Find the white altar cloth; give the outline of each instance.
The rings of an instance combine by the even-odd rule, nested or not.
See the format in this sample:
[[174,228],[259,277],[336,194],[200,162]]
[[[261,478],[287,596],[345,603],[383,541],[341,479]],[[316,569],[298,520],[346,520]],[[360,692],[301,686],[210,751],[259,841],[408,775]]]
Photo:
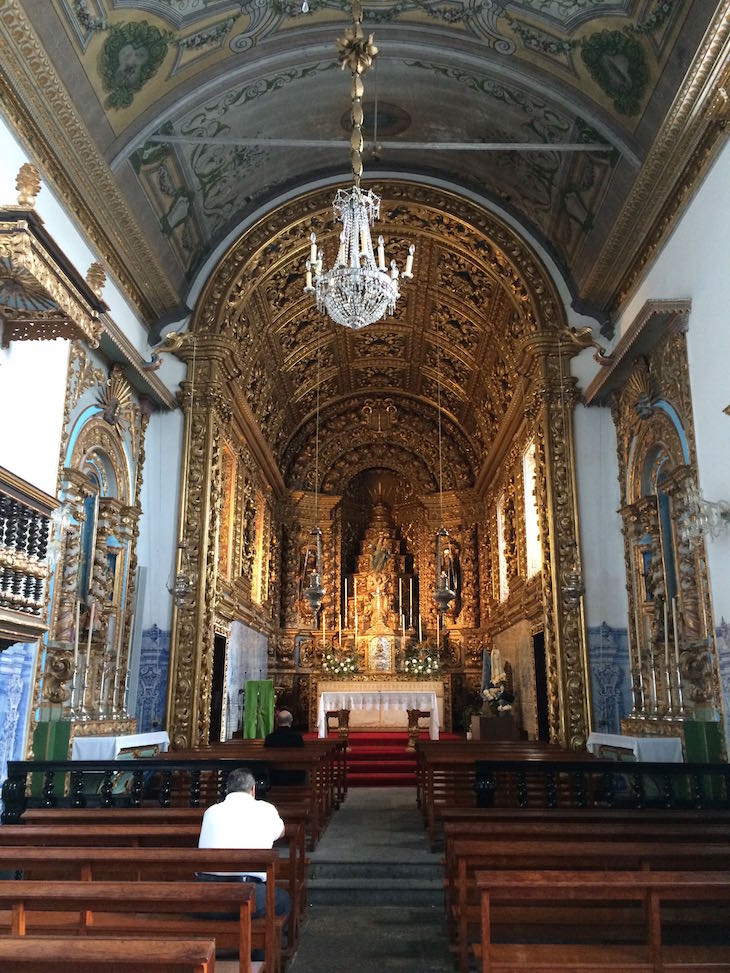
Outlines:
[[587,745],[588,752],[598,753],[601,745],[616,747],[632,751],[637,761],[683,763],[681,737],[634,737],[615,734],[597,733],[590,733]]
[[418,709],[430,711],[429,728],[430,739],[439,739],[439,717],[437,696],[434,691],[403,690],[399,691],[359,691],[348,690],[340,692],[332,691],[321,692],[318,711],[318,736],[324,738],[327,734],[326,712],[339,709],[360,710],[397,710]]
[[134,747],[146,747],[157,745],[161,753],[169,749],[169,737],[166,731],[153,732],[115,736],[77,736],[73,739],[72,748],[72,760],[115,760],[121,750]]

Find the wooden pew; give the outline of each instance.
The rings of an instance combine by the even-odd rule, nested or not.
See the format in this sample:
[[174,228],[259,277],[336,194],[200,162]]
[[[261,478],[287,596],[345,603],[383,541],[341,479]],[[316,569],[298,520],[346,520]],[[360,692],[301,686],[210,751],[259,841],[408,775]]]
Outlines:
[[[476,879],[480,895],[481,945],[475,952],[481,958],[481,973],[504,973],[515,970],[575,971],[582,973],[591,970],[622,973],[662,973],[730,970],[730,946],[667,946],[662,943],[661,906],[670,902],[681,902],[684,909],[688,902],[730,902],[730,875],[726,872],[688,872],[676,870],[667,872],[612,871],[595,874],[589,871],[478,871]],[[638,946],[605,943],[599,927],[594,944],[567,944],[495,943],[493,935],[494,903],[518,903],[522,909],[529,903],[579,903],[597,907],[604,903],[637,903],[645,916],[644,942]]]
[[[157,936],[181,936],[185,940],[198,936],[215,940],[217,947],[232,947],[239,951],[239,973],[251,973],[251,914],[255,893],[252,885],[217,883],[176,883],[173,894],[169,883],[145,882],[99,882],[77,881],[44,882],[34,881],[0,881],[0,921],[5,935],[18,936],[51,934],[56,935],[84,936],[98,932],[104,935],[125,936],[129,934],[147,937],[148,955],[156,946]],[[204,914],[217,912],[240,915],[235,921],[206,918]]]
[[[226,749],[199,751],[177,751],[159,755],[161,760],[207,761],[218,758],[240,760],[242,766],[251,761],[264,762],[270,767],[288,771],[300,771],[309,775],[308,783],[286,787],[270,788],[266,798],[278,806],[282,804],[299,806],[307,812],[309,843],[310,849],[315,849],[321,833],[336,805],[338,792],[338,777],[335,771],[335,754],[339,752],[335,743],[324,746],[284,749],[264,749],[261,741],[236,742],[220,746]],[[222,781],[217,773],[205,770],[201,775],[200,790],[203,803],[212,803],[219,797]],[[173,801],[187,793],[183,778],[178,778],[177,785],[180,792],[173,791],[171,797]]]
[[[179,822],[175,824],[117,823],[120,812],[110,811],[111,823],[96,823],[94,810],[87,811],[74,823],[3,825],[0,829],[0,846],[15,845],[43,847],[182,847],[195,848],[199,837],[202,812],[196,813],[196,809],[182,809],[193,813],[187,815],[191,822]],[[284,842],[288,847],[288,857],[279,857],[277,864],[277,884],[286,887],[292,900],[292,913],[288,929],[286,953],[293,952],[296,946],[299,923],[306,907],[306,887],[307,865],[304,848],[304,831],[302,823],[287,820],[284,835],[277,844]]]
[[0,870],[22,870],[25,879],[34,880],[133,881],[137,882],[166,881],[190,881],[197,872],[262,872],[266,874],[266,917],[252,921],[252,935],[256,940],[263,931],[266,973],[275,973],[280,963],[282,919],[275,917],[274,898],[278,852],[274,850],[206,849],[188,848],[89,848],[0,846]]
[[[561,760],[571,765],[596,761],[592,755],[580,752],[558,750],[550,745],[528,741],[476,741],[443,741],[419,741],[417,745],[418,761],[418,789],[431,847],[435,849],[439,825],[440,808],[463,805],[474,806],[476,802],[475,787],[475,765],[478,760],[502,761],[523,761],[526,769],[537,766],[542,762]],[[511,794],[511,789],[503,787],[509,794],[513,809],[517,804],[516,795]],[[557,784],[564,792],[569,783],[562,778]]]
[[569,831],[560,840],[468,839],[454,840],[452,850],[452,871],[446,876],[447,914],[456,932],[460,970],[466,971],[468,967],[469,928],[478,922],[476,872],[488,867],[496,872],[525,869],[544,870],[599,870],[604,871],[634,869],[669,870],[676,867],[685,870],[730,870],[730,843],[713,843],[615,840],[605,837],[594,840],[580,840],[580,834],[574,839]]
[[79,937],[76,941],[57,937],[0,939],[0,969],[12,973],[115,973],[215,973],[215,942],[211,939],[183,940],[179,939],[155,938],[153,960],[150,955],[150,940],[126,937]]

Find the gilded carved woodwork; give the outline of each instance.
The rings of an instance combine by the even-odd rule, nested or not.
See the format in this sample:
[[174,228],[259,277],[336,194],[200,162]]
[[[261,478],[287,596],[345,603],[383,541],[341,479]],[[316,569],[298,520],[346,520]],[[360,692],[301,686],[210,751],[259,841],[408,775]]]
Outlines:
[[0,101],[18,136],[41,168],[45,177],[82,228],[106,266],[110,267],[129,298],[147,321],[154,321],[163,311],[179,304],[179,298],[144,239],[134,215],[117,187],[108,163],[90,137],[87,125],[78,115],[52,63],[18,0],[10,0],[0,7],[0,32],[3,42],[3,69],[0,73]]
[[[181,534],[202,571],[201,530],[211,531],[220,511],[202,511],[203,498],[220,472],[203,458],[204,414],[233,447],[256,449],[256,458],[239,462],[232,547],[245,575],[253,571],[250,525],[255,522],[262,547],[255,568],[269,579],[272,629],[263,610],[259,620],[269,636],[270,663],[275,673],[317,673],[322,663],[321,618],[317,630],[301,589],[313,517],[316,373],[320,369],[319,522],[323,531],[326,643],[336,633],[342,572],[353,542],[355,521],[348,522],[339,500],[374,462],[407,487],[397,504],[420,583],[423,634],[435,634],[435,534],[442,521],[450,532],[462,571],[461,605],[444,616],[443,664],[450,670],[481,669],[481,646],[487,629],[508,627],[528,615],[534,625],[545,615],[552,737],[575,747],[583,745],[588,730],[585,636],[580,608],[567,605],[560,596],[567,574],[579,567],[570,412],[575,401],[572,380],[563,384],[557,332],[562,312],[555,290],[540,265],[509,229],[481,211],[449,196],[450,213],[439,212],[439,234],[432,233],[431,191],[397,185],[389,192],[401,205],[404,224],[419,220],[439,282],[438,300],[404,306],[393,321],[354,335],[319,324],[302,300],[297,269],[303,227],[324,212],[324,193],[312,193],[275,211],[266,227],[256,224],[228,251],[209,281],[195,312],[194,337],[178,339],[178,352],[190,365],[193,343],[197,362],[195,409],[181,508]],[[170,728],[176,747],[204,741],[209,679],[199,671],[212,652],[202,598],[217,588],[199,584],[195,604],[179,610],[172,638]],[[540,536],[552,550],[545,558],[540,603],[538,578],[526,584],[522,456],[529,436],[537,432],[538,496],[544,510]],[[499,604],[495,502],[505,492],[510,598]],[[436,428],[439,368],[444,409],[444,512],[437,501],[439,473]],[[267,526],[266,489],[281,490],[268,473],[278,462],[290,492],[275,503],[270,530]],[[246,618],[255,585],[235,594]],[[539,391],[526,401],[523,390],[530,379]],[[189,686],[202,687],[192,711]]]
[[[666,558],[674,562],[676,581],[677,648],[684,706],[722,708],[704,539],[692,542],[682,527],[689,517],[687,494],[698,485],[695,442],[685,336],[686,317],[673,320],[642,359],[638,361],[612,399],[612,416],[616,426],[628,596],[634,628],[631,637],[634,696],[643,712],[657,718],[676,711],[680,703],[675,685],[670,695],[666,688],[663,614],[667,596]],[[666,497],[671,522],[670,536],[659,515],[659,493]],[[642,311],[642,321],[651,321],[651,308]],[[673,650],[669,677],[676,679]],[[669,642],[673,644],[673,625],[670,620]],[[655,694],[652,670],[656,673],[657,687]]]
[[90,305],[89,296],[93,296],[87,286],[85,294],[80,288],[81,279],[68,279],[69,267],[60,265],[47,247],[47,242],[38,232],[34,232],[38,219],[28,221],[35,214],[19,210],[17,219],[12,219],[12,210],[0,210],[0,306],[2,310],[2,346],[7,347],[10,342],[24,340],[83,339],[93,346],[98,345],[100,333],[98,301]]

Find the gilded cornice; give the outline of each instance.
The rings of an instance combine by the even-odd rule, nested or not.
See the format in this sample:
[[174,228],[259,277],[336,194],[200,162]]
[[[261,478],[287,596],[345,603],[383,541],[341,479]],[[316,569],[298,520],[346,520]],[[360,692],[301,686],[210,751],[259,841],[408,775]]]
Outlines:
[[583,396],[584,403],[588,405],[604,402],[608,396],[622,385],[637,356],[647,354],[658,340],[670,329],[679,325],[686,325],[691,306],[691,301],[675,300],[653,300],[645,303],[637,316],[631,323],[622,336],[610,357],[609,361],[588,385]]
[[638,280],[658,253],[679,215],[724,143],[726,126],[722,89],[728,85],[730,52],[730,2],[726,0],[720,6],[641,170],[586,283],[584,297],[600,306],[610,306],[615,313],[627,300]]
[[18,0],[7,0],[0,8],[0,101],[17,134],[74,217],[143,319],[150,323],[168,309],[181,303],[180,298],[168,280],[141,232],[137,221],[119,190],[109,168],[80,118]]
[[102,335],[101,339],[102,349],[105,344],[105,337],[122,358],[133,373],[130,380],[139,393],[148,395],[159,405],[169,410],[177,409],[177,403],[174,395],[154,372],[146,368],[142,357],[123,332],[109,315],[105,313],[101,320]]
[[[90,303],[89,298],[90,293],[82,280],[71,278],[71,268],[62,266],[65,261],[55,248],[33,212],[18,211],[15,219],[11,210],[3,210],[0,223],[0,256],[4,265],[0,271],[0,285],[8,281],[27,296],[28,304],[26,308],[4,307],[2,315],[2,343],[5,347],[12,341],[26,340],[85,339],[92,348],[98,346],[100,329],[98,317],[98,302]],[[47,306],[34,305],[39,300]]]

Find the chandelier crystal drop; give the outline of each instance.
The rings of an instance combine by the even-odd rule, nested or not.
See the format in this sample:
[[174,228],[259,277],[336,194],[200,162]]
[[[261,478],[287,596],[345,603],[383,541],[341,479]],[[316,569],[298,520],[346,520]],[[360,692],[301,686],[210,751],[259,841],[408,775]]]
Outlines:
[[338,324],[357,331],[394,312],[399,296],[399,276],[411,280],[415,247],[410,245],[402,275],[394,259],[387,265],[383,237],[378,236],[377,257],[372,243],[371,228],[380,216],[380,197],[370,190],[361,190],[363,138],[362,134],[364,85],[361,78],[372,65],[377,51],[370,34],[366,40],[361,29],[362,13],[359,3],[353,4],[353,25],[337,43],[341,68],[349,67],[352,73],[351,102],[352,131],[350,140],[353,187],[348,190],[338,190],[333,201],[334,218],[342,223],[339,249],[334,266],[328,271],[323,270],[323,250],[318,248],[315,232],[310,234],[310,255],[306,265],[306,293],[315,294],[318,309]]

